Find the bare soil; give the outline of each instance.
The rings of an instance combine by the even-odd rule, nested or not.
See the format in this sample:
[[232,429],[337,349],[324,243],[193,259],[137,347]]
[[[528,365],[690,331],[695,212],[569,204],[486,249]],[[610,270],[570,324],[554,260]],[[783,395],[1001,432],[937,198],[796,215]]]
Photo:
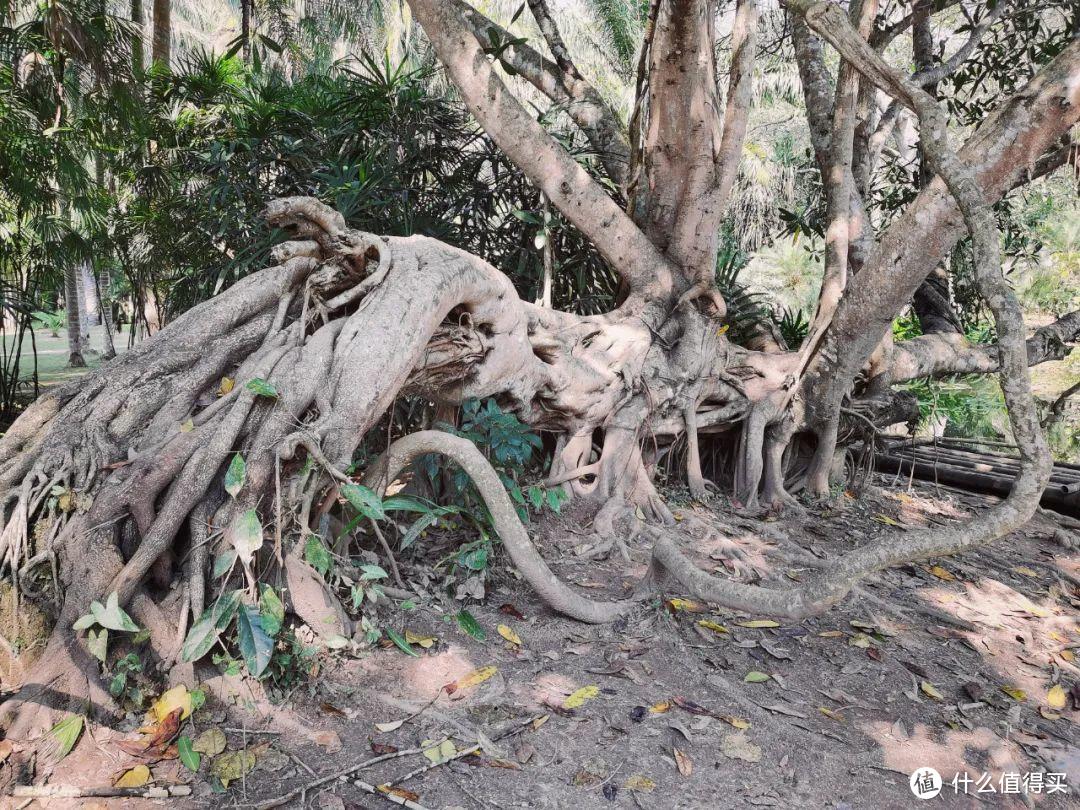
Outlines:
[[[159,783],[192,782],[192,798],[167,800],[53,799],[33,807],[253,807],[282,797],[307,784],[395,749],[408,750],[450,737],[459,752],[486,735],[479,753],[434,767],[402,784],[426,808],[732,808],[755,807],[864,808],[921,806],[908,787],[911,771],[930,765],[946,782],[936,802],[951,807],[1076,807],[1080,787],[1079,668],[1080,555],[1050,518],[1042,515],[989,549],[885,572],[827,615],[798,623],[760,626],[761,617],[713,611],[668,592],[618,625],[593,627],[562,618],[543,607],[525,585],[506,575],[472,611],[487,634],[483,642],[465,634],[439,608],[422,605],[406,615],[405,629],[438,639],[415,659],[392,647],[353,655],[326,652],[313,677],[280,706],[271,706],[253,684],[219,675],[206,681],[212,698],[193,718],[192,735],[214,726],[226,730],[229,750],[252,749],[259,759],[255,769],[221,793],[212,788],[206,760],[194,778],[173,759],[151,766]],[[831,556],[904,527],[951,524],[988,504],[979,496],[879,477],[860,500],[841,494],[838,503],[797,516],[743,518],[718,503],[695,507],[668,492],[685,549],[703,567],[723,573],[731,564],[726,542],[739,545],[765,576],[798,580],[809,569],[764,555],[796,545],[815,556]],[[599,563],[574,556],[589,532],[576,515],[567,513],[536,528],[542,550],[560,576],[598,598],[627,595],[646,569],[644,548]],[[102,785],[134,762],[115,742],[131,734],[94,725],[49,777],[52,784]],[[336,779],[283,806],[322,808],[393,808],[387,797],[371,796],[349,782]],[[386,760],[352,774],[370,784],[380,785],[433,762],[416,752]],[[1002,793],[1002,779],[1044,771],[1066,773],[1072,793],[1048,793],[1049,775],[1041,793]],[[498,671],[482,683],[448,693],[444,686],[488,665]],[[727,539],[702,543],[697,517],[716,526]],[[591,685],[596,693],[573,710],[562,709],[568,697]],[[496,742],[498,733],[543,715],[547,719]],[[949,784],[958,772],[971,778],[966,797]],[[1051,708],[1056,682],[1065,691],[1065,709]],[[513,629],[520,647],[498,635],[499,624]],[[375,726],[409,718],[390,732]]]

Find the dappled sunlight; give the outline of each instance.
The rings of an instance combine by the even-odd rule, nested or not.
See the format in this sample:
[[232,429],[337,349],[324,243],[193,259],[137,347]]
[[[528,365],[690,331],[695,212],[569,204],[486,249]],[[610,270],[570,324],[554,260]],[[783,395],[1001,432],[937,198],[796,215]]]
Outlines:
[[997,580],[985,577],[976,583],[962,581],[962,593],[940,585],[919,590],[918,595],[929,603],[977,626],[977,631],[964,634],[972,646],[998,675],[1004,685],[1022,690],[1029,701],[1039,706],[1046,706],[1051,663],[1076,673],[1075,656],[1068,647],[1077,641],[1076,614],[1063,614],[1061,607],[1050,597],[1033,600]]
[[442,687],[466,675],[482,664],[475,664],[462,647],[451,644],[444,650],[419,658],[408,658],[405,662],[400,661],[402,657],[395,649],[384,653],[388,657],[393,656],[394,669],[400,673],[397,681],[403,696],[428,699],[437,694]]
[[569,677],[558,673],[542,673],[529,683],[520,683],[509,686],[509,691],[512,696],[519,699],[532,709],[542,709],[546,706],[560,706],[566,698],[581,686]]
[[1003,772],[1022,773],[1031,769],[1016,743],[1000,738],[991,728],[979,727],[971,731],[933,728],[919,722],[906,737],[887,722],[874,721],[859,725],[860,730],[879,742],[885,767],[908,774],[921,767],[931,766],[937,770],[948,784],[954,774],[965,772],[974,780],[985,772],[991,774],[995,781]]

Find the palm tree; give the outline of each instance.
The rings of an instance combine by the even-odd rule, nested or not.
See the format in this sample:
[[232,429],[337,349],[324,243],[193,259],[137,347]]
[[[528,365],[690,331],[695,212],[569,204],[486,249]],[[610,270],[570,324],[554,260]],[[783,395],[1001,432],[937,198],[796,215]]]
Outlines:
[[171,54],[171,0],[153,0],[153,23],[152,56],[153,62],[169,67]]

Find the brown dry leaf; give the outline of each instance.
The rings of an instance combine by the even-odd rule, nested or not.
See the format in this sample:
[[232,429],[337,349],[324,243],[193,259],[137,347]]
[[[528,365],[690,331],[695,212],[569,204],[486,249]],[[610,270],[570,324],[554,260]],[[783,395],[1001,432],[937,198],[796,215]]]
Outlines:
[[147,784],[151,781],[151,773],[149,767],[144,764],[140,764],[126,771],[114,782],[114,786],[118,788],[136,788],[141,787]]
[[176,737],[179,732],[183,708],[178,706],[158,723],[150,728],[150,736],[146,743],[146,749],[157,747],[167,744]]
[[1060,710],[1065,708],[1067,699],[1067,693],[1061,684],[1056,684],[1048,691],[1047,698],[1047,704],[1050,708]]
[[693,771],[693,761],[688,756],[675,746],[673,752],[677,767],[680,773],[685,777],[691,776]]
[[531,726],[534,731],[537,730],[546,723],[550,716],[550,715],[545,714],[533,720]]
[[489,679],[497,673],[498,669],[494,666],[486,666],[474,670],[461,678],[444,686],[444,690],[449,694],[478,685]]
[[398,747],[389,744],[374,742],[376,741],[369,740],[369,744],[372,752],[378,755],[394,754],[399,751]]
[[1065,649],[1067,650],[1062,650],[1059,654],[1060,658],[1065,661],[1071,663],[1075,661],[1076,657],[1072,650]]
[[936,700],[942,700],[945,698],[939,690],[927,681],[921,681],[920,687],[921,691],[928,696]]
[[957,578],[951,572],[939,565],[935,565],[927,569],[927,570],[936,577],[944,581],[953,581]]
[[413,802],[418,802],[420,798],[419,794],[400,787],[395,787],[388,784],[378,785],[378,790],[385,794]]
[[656,787],[656,782],[647,776],[640,774],[634,774],[627,779],[624,783],[624,789],[641,793],[650,793],[654,791]]
[[499,624],[497,627],[497,631],[501,637],[512,645],[520,647],[522,645],[522,641],[518,634],[510,627],[505,624]]

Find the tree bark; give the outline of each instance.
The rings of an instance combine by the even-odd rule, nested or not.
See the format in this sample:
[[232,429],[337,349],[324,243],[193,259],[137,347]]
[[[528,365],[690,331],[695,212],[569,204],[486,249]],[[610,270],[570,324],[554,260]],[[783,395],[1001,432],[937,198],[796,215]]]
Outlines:
[[153,0],[153,26],[152,49],[152,61],[160,64],[166,68],[170,66],[171,54],[171,0]]

